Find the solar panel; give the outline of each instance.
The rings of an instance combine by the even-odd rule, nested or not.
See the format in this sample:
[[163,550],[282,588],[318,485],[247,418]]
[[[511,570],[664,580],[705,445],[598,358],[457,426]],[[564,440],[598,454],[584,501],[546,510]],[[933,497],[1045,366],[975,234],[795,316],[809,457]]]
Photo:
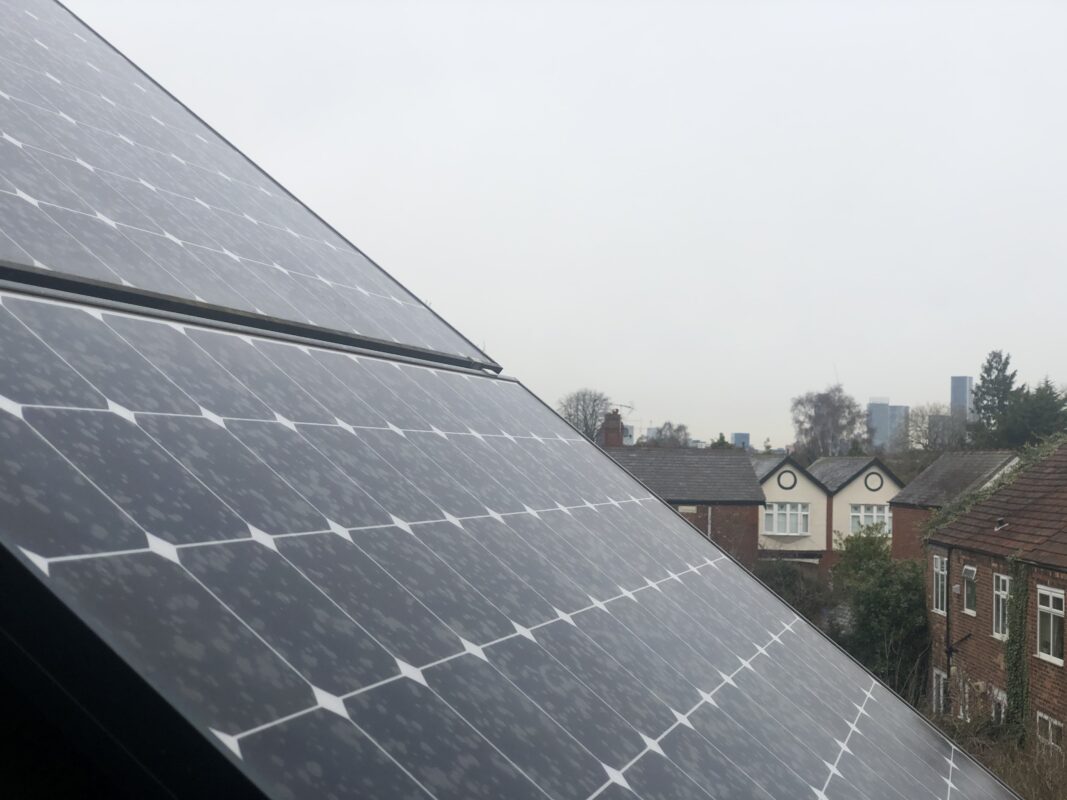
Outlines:
[[495,364],[298,201],[61,6],[44,0],[2,1],[3,23],[0,27],[0,261],[46,282],[70,275],[123,293],[137,290],[332,331],[387,345],[436,351],[490,367]]
[[[1011,793],[514,380],[456,366],[484,358],[63,10],[47,3],[2,1],[0,247],[11,266],[0,290],[0,669],[24,677],[33,703],[59,714],[85,747],[115,753],[137,795],[299,798],[755,798],[999,800]],[[289,269],[283,250],[321,276]],[[228,317],[190,300],[248,312]],[[48,283],[48,269],[84,280]],[[103,293],[93,287],[123,283],[132,291]],[[390,336],[405,346],[383,352]]]
[[1006,792],[944,739],[513,381],[11,293],[0,295],[0,453],[0,540],[184,717],[228,755],[266,795],[280,797],[604,797],[626,789],[642,797],[941,797],[950,779],[957,797],[1004,797]]

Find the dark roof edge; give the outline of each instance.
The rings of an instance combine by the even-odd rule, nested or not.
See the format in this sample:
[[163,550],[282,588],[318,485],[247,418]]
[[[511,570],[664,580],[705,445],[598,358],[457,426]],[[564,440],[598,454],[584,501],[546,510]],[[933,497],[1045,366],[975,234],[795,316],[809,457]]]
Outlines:
[[457,355],[453,356],[432,350],[287,320],[266,316],[136,288],[89,279],[0,259],[0,285],[13,290],[30,290],[41,296],[107,307],[121,305],[128,311],[134,308],[139,311],[181,315],[204,322],[238,326],[263,332],[297,337],[322,343],[348,346],[383,355],[412,358],[421,361],[470,369],[500,371],[499,365],[482,363]]
[[996,553],[982,547],[970,544],[963,544],[955,542],[950,543],[937,540],[931,537],[926,540],[926,545],[932,545],[951,550],[961,550],[969,553],[978,554],[1006,561],[1013,559],[1045,570],[1067,573],[1067,566],[1053,564],[1030,557],[1017,550],[1008,554]]
[[802,466],[791,455],[785,454],[775,467],[770,470],[764,478],[759,480],[761,486],[777,471],[782,468],[783,465],[788,464],[800,472],[819,487],[829,494],[833,494],[824,484],[810,473],[807,469]]
[[857,470],[834,491],[827,489],[830,495],[835,495],[841,492],[845,487],[849,485],[866,470],[874,466],[880,469],[890,477],[899,487],[903,488],[906,485],[896,476],[894,472],[877,457],[871,457],[867,462]]
[[770,562],[775,560],[796,559],[811,560],[820,558],[826,554],[827,550],[779,550],[764,548],[758,550],[761,562]]
[[54,1],[62,8],[155,87],[176,103],[190,115],[227,145],[318,221],[367,260],[418,302],[433,316],[485,358],[484,367],[499,372],[502,367],[435,311],[404,284],[392,275],[291,192],[288,188],[192,110],[141,68],[94,28],[72,10],[61,0]]
[[730,506],[749,506],[747,505],[761,506],[765,504],[766,500],[758,500],[754,499],[742,500],[710,500],[704,499],[700,500],[688,499],[672,499],[661,496],[661,499],[670,504],[679,505]]
[[942,507],[942,504],[899,502],[892,498],[887,504],[903,508],[936,510]]

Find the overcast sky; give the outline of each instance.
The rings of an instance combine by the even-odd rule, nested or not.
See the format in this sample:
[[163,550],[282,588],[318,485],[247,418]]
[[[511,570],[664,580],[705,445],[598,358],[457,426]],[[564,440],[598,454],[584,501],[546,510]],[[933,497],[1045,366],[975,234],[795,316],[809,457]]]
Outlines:
[[698,437],[749,430],[754,441],[791,442],[790,397],[838,381],[864,404],[872,395],[911,405],[948,399],[950,374],[975,374],[990,348],[1010,350],[1024,380],[1067,380],[1067,102],[1067,3],[900,2],[500,2],[268,2],[68,0],[72,9],[549,403],[581,385],[595,387],[635,409],[629,418],[640,425],[685,421]]

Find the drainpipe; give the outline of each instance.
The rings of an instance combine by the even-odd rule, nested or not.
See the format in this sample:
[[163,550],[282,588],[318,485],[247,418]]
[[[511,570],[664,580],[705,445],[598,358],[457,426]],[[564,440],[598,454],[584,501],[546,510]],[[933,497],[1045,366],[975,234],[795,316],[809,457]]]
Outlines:
[[944,708],[950,707],[952,688],[952,660],[953,650],[951,636],[951,602],[952,592],[949,587],[949,577],[951,573],[951,559],[953,547],[949,546],[946,550],[947,561],[945,579],[945,622],[944,645],[946,660],[947,689],[945,697],[942,702]]

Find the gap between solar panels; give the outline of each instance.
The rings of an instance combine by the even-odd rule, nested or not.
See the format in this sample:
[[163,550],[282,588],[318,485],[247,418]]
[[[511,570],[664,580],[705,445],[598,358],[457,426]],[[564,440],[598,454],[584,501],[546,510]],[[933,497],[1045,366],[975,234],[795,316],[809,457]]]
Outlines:
[[160,312],[227,326],[240,326],[251,330],[354,348],[361,351],[495,373],[503,369],[494,361],[481,361],[431,350],[304,324],[276,317],[270,317],[227,307],[186,300],[173,296],[57,273],[53,271],[0,259],[0,286],[16,289],[24,286],[28,291],[59,298],[77,297],[88,303],[96,302],[105,307],[137,307],[149,315]]

